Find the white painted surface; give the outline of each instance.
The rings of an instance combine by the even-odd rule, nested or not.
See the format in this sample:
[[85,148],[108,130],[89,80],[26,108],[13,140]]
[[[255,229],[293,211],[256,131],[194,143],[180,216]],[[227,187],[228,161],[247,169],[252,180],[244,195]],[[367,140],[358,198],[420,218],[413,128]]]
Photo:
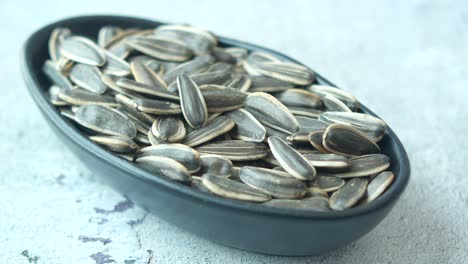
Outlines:
[[[212,263],[468,263],[468,141],[466,136],[468,129],[468,7],[464,1],[413,1],[140,1],[22,1],[1,0],[0,5],[0,22],[2,26],[0,72],[0,151],[0,263],[96,263],[100,252],[102,262],[119,263]],[[95,208],[110,210],[124,198],[99,181],[99,177],[86,169],[54,135],[38,112],[27,92],[19,70],[19,50],[28,33],[45,24],[71,15],[98,13],[127,14],[175,22],[187,22],[225,35],[276,49],[304,62],[337,84],[353,93],[366,105],[373,109],[391,125],[407,148],[412,164],[412,179],[405,194],[389,216],[372,232],[351,245],[319,257],[289,258],[266,256],[235,250],[206,241],[183,231],[136,207],[120,212],[104,214],[96,212]],[[85,242],[83,237],[102,238],[104,242]],[[127,222],[145,218],[142,223],[131,226]],[[320,243],[319,239],[311,237],[311,243]]]

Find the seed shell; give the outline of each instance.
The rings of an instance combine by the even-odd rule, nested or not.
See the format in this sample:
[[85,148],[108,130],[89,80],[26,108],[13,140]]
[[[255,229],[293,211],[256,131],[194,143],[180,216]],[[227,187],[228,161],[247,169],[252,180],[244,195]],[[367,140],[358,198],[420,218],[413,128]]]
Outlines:
[[123,136],[131,138],[135,137],[137,131],[134,124],[129,120],[120,112],[114,109],[104,106],[92,104],[80,106],[74,116],[75,121],[81,125],[96,132],[111,135],[119,136]]
[[240,108],[243,104],[247,96],[248,95],[236,89],[223,86],[215,85],[205,85],[200,87],[201,93],[205,101],[207,108],[209,112],[222,112],[234,110]]
[[98,46],[92,41],[87,38],[83,37],[75,36],[70,36],[63,40],[60,46],[60,53],[65,57],[71,60],[81,63],[93,66],[102,66],[106,62],[106,58],[100,47]]
[[97,94],[102,94],[106,91],[107,87],[101,80],[101,72],[97,67],[78,63],[73,66],[70,73],[70,80],[84,89]]
[[257,118],[259,122],[265,125],[284,132],[288,133],[295,132],[299,130],[300,126],[296,119],[288,109],[288,108],[271,95],[266,93],[251,93],[246,97],[244,104],[244,108]]
[[337,124],[333,124],[328,127],[323,135],[323,146],[330,152],[337,154],[349,156],[359,156],[369,154],[375,154],[380,152],[379,146],[370,139],[367,135],[360,131],[352,127],[347,125]]
[[208,112],[205,100],[199,88],[187,74],[182,74],[177,77],[177,82],[182,110],[183,115],[188,125],[194,128],[198,128],[203,127],[207,120]]
[[161,116],[156,118],[156,119],[152,125],[151,130],[154,136],[158,138],[163,141],[172,143],[179,142],[184,138],[186,134],[186,130],[183,121],[176,116]]
[[202,181],[203,185],[213,193],[219,196],[239,200],[255,202],[264,202],[270,200],[271,198],[268,194],[263,193],[258,190],[243,183],[209,174],[204,174],[202,177]]
[[370,154],[349,159],[350,165],[349,170],[345,172],[341,172],[335,173],[332,175],[343,178],[362,177],[369,176],[374,174],[379,173],[387,169],[390,165],[390,158],[383,154]]
[[137,37],[129,39],[126,44],[134,49],[139,51],[144,54],[155,58],[163,60],[181,62],[189,60],[193,55],[191,50],[183,43],[179,41],[165,37],[149,36],[143,37]]
[[240,178],[243,182],[268,194],[276,198],[290,199],[303,197],[306,193],[306,185],[299,180],[288,176],[284,176],[281,172],[273,170],[261,168],[247,166],[240,169]]
[[289,89],[274,95],[276,98],[285,105],[289,107],[300,107],[316,109],[320,109],[322,106],[322,102],[319,96],[306,90],[302,89]]
[[235,126],[235,122],[229,117],[225,115],[220,116],[215,118],[205,126],[194,130],[188,133],[182,142],[184,144],[190,146],[196,146],[202,144],[219,136],[224,134],[229,131]]
[[340,211],[351,207],[358,203],[360,199],[362,199],[366,193],[367,183],[368,185],[367,179],[363,178],[355,178],[348,180],[344,186],[332,194],[329,201],[330,203],[330,207],[334,210]]
[[273,136],[268,138],[268,143],[270,147],[272,153],[281,166],[292,176],[300,180],[312,180],[316,175],[316,170],[308,161],[304,156],[294,149],[290,147],[287,143],[278,137]]
[[47,60],[44,64],[42,69],[44,73],[53,83],[61,88],[72,89],[73,86],[67,77],[63,75],[63,74],[59,69],[56,62],[55,62],[51,60]]
[[159,175],[169,178],[176,181],[186,182],[190,182],[191,180],[190,172],[180,163],[170,158],[158,156],[143,156],[145,157],[140,157],[135,160],[139,165],[153,173]]
[[190,173],[194,173],[198,171],[201,167],[201,161],[200,156],[197,151],[187,146],[180,144],[158,144],[158,145],[146,147],[142,149],[136,153],[137,157],[155,156],[159,156],[173,159],[183,165]]
[[246,110],[242,108],[225,114],[230,117],[235,123],[235,127],[233,129],[232,134],[234,138],[239,139],[246,141],[253,142],[261,142],[265,140],[266,134],[266,130],[264,126],[250,113]]
[[121,136],[91,136],[88,138],[99,144],[112,151],[119,153],[132,153],[139,149],[138,145],[130,138]]
[[58,97],[65,102],[74,105],[96,104],[106,106],[112,107],[116,107],[119,105],[114,98],[110,96],[97,94],[81,89],[61,89],[58,94]]
[[218,155],[207,154],[203,154],[202,156],[201,154],[201,170],[197,173],[201,175],[206,174],[210,174],[215,175],[219,177],[229,178],[231,175],[233,166],[232,162],[228,159]]
[[203,154],[214,154],[222,156],[233,161],[243,161],[256,160],[260,159],[265,158],[268,152],[268,149],[263,143],[247,142],[239,140],[223,140],[210,143],[197,147],[197,151]]
[[389,171],[385,171],[378,174],[369,184],[368,183],[366,196],[363,202],[366,204],[374,200],[384,193],[386,189],[390,186],[393,181],[395,177],[393,173]]

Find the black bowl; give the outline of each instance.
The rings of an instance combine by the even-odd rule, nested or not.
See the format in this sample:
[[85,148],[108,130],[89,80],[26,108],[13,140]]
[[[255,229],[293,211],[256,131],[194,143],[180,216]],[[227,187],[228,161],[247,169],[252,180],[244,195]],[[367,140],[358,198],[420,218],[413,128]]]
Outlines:
[[[383,195],[372,203],[340,212],[318,212],[271,208],[257,204],[230,200],[200,192],[187,186],[162,177],[157,177],[127,161],[114,155],[93,143],[81,134],[73,124],[61,116],[56,107],[50,104],[46,92],[50,83],[41,70],[42,64],[48,57],[47,43],[51,32],[55,27],[69,27],[73,33],[95,38],[101,26],[112,24],[126,28],[130,27],[153,28],[164,23],[139,18],[112,16],[86,16],[65,19],[46,26],[33,33],[26,41],[21,58],[23,76],[31,95],[49,124],[64,143],[90,168],[105,179],[111,186],[148,211],[174,224],[209,240],[232,247],[249,251],[268,254],[297,256],[316,255],[345,245],[361,237],[375,227],[390,211],[407,185],[410,175],[410,166],[407,155],[400,141],[390,128],[381,143],[382,151],[392,159],[391,169],[396,175],[395,181]],[[277,52],[258,46],[220,36],[220,45],[241,47],[250,50],[260,50],[270,52],[290,61],[297,62]],[[319,84],[335,86],[318,74],[316,79]],[[374,115],[370,110],[362,105],[362,111]]]

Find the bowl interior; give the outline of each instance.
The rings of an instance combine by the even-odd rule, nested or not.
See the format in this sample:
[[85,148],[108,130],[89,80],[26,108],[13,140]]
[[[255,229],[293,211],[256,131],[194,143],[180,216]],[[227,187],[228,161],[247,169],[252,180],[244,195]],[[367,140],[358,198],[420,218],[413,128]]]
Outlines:
[[[384,194],[370,204],[353,208],[340,212],[312,212],[278,208],[271,208],[256,204],[226,199],[200,192],[187,186],[162,177],[157,177],[129,162],[116,156],[94,144],[81,134],[79,130],[69,121],[62,117],[56,108],[48,102],[47,90],[51,83],[42,72],[42,65],[48,57],[47,43],[51,32],[55,27],[69,27],[74,34],[81,35],[95,39],[97,35],[99,28],[105,25],[115,25],[125,28],[137,27],[142,28],[153,28],[163,23],[137,18],[114,16],[92,16],[88,17],[79,17],[62,20],[44,27],[32,34],[25,43],[22,57],[23,74],[31,94],[42,111],[73,140],[88,150],[91,155],[111,163],[151,184],[158,184],[178,192],[182,195],[205,202],[213,203],[219,206],[227,206],[233,209],[253,211],[257,213],[267,215],[271,214],[278,215],[311,218],[330,218],[351,217],[373,211],[398,198],[408,183],[410,172],[410,167],[407,155],[400,141],[390,127],[381,142],[382,152],[391,158],[391,170],[395,173],[396,177],[394,182]],[[220,46],[236,46],[245,48],[249,50],[261,50],[273,53],[293,62],[298,62],[284,55],[268,49],[229,38],[219,37]],[[320,84],[336,86],[318,74],[316,83]],[[360,111],[374,115],[376,115],[363,105]]]

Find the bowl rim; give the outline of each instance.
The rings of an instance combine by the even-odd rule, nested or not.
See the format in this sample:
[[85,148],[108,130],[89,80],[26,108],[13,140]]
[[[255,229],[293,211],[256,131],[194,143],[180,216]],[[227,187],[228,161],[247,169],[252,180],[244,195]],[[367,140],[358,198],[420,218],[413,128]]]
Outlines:
[[[340,211],[321,212],[283,208],[270,207],[259,204],[229,199],[202,192],[189,186],[171,180],[162,176],[156,176],[131,162],[115,155],[89,140],[74,126],[72,122],[61,115],[56,107],[50,103],[34,72],[39,71],[42,75],[42,69],[32,69],[32,62],[29,58],[34,41],[39,36],[48,32],[54,27],[97,20],[117,20],[138,23],[153,24],[154,26],[167,23],[156,20],[129,16],[109,15],[85,15],[83,16],[74,16],[58,20],[42,27],[33,32],[24,42],[21,52],[21,69],[23,77],[29,92],[39,109],[64,136],[85,150],[95,158],[107,163],[126,173],[136,179],[174,192],[186,199],[196,200],[206,205],[220,207],[259,215],[302,219],[335,220],[369,214],[392,204],[402,193],[408,184],[410,176],[410,165],[408,157],[403,145],[391,128],[387,128],[386,136],[392,141],[398,151],[397,155],[400,165],[400,170],[393,183],[380,198],[368,204]],[[246,48],[250,50],[260,50],[268,52],[292,62],[307,66],[279,52],[254,44],[217,35],[219,43]],[[338,87],[332,83],[314,71],[318,80],[325,85]],[[360,107],[364,112],[379,117],[362,104]]]

